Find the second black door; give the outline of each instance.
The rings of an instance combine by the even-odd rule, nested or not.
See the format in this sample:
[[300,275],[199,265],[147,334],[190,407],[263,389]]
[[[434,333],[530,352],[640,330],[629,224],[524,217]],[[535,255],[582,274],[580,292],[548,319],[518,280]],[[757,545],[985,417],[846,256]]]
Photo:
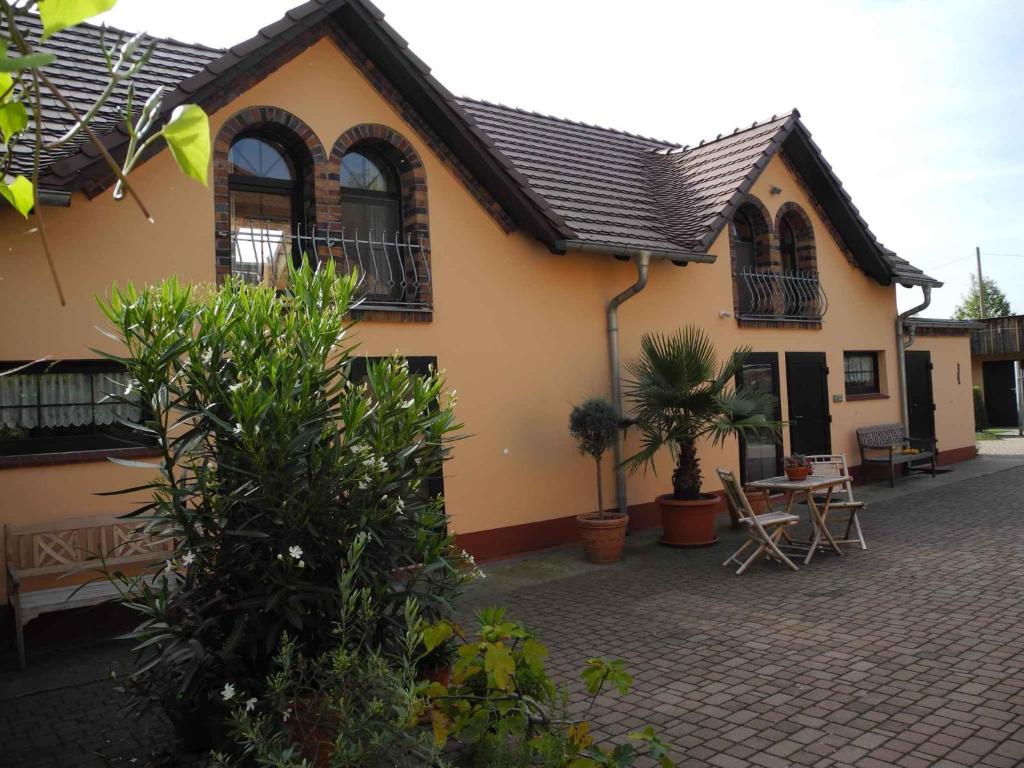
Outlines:
[[1016,427],[1018,422],[1016,393],[1014,383],[1014,366],[1012,361],[985,361],[983,365],[984,397],[989,424],[993,427]]
[[909,436],[914,438],[935,439],[934,415],[935,408],[933,399],[932,378],[932,367],[929,351],[906,351],[907,399],[909,427]]
[[791,452],[802,454],[827,454],[831,453],[829,400],[827,378],[828,371],[825,353],[809,352],[787,352],[786,363],[788,414]]

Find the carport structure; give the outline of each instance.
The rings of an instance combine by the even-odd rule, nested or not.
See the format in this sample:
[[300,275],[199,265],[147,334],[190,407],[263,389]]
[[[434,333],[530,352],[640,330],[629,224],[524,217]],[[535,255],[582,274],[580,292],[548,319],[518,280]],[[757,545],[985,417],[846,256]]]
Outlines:
[[972,375],[974,385],[982,387],[989,425],[993,427],[1017,427],[1020,434],[1024,434],[1024,354],[1024,314],[980,320],[983,327],[973,330],[971,336]]

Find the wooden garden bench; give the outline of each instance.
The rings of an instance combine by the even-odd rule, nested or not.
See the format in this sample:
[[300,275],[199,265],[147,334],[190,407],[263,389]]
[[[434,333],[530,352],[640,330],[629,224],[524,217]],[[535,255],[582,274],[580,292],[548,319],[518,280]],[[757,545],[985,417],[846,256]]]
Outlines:
[[[21,669],[26,667],[23,627],[42,613],[101,604],[118,595],[117,587],[104,577],[82,584],[91,569],[105,566],[140,571],[165,559],[161,554],[172,551],[173,541],[167,538],[144,537],[138,530],[141,523],[113,516],[98,516],[56,520],[39,524],[3,526],[8,595],[13,607],[16,642]],[[54,587],[53,582],[78,576],[73,585]]]
[[887,465],[889,469],[889,478],[891,487],[895,486],[895,469],[898,464],[911,469],[926,471],[925,467],[914,466],[918,462],[929,462],[931,475],[935,476],[937,453],[936,440],[928,438],[913,438],[906,435],[902,423],[890,423],[860,428],[856,429],[861,456],[861,467],[871,464]]

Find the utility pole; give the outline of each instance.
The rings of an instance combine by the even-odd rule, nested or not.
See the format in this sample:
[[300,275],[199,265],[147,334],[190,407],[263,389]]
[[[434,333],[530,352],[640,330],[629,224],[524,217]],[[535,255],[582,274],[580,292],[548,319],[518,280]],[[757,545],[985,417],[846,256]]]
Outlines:
[[977,274],[979,295],[979,304],[980,318],[985,320],[986,316],[984,298],[984,285],[982,272],[980,247],[976,247]]

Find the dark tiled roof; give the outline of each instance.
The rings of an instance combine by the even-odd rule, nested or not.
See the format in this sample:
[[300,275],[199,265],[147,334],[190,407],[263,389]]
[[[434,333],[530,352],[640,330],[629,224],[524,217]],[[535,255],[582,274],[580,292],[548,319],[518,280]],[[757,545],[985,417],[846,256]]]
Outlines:
[[[46,41],[41,47],[58,55],[59,66],[45,69],[46,74],[79,112],[84,114],[101,94],[108,81],[106,63],[101,53],[100,39],[101,27],[84,24],[64,31]],[[139,47],[140,53],[152,44],[154,48],[151,59],[135,79],[136,90],[143,100],[161,86],[171,89],[221,56],[223,51],[196,44],[187,44],[168,39],[159,39],[146,36]],[[74,124],[68,113],[44,86],[42,110],[43,136],[46,143],[52,143],[66,133]],[[93,127],[97,134],[107,133],[122,118],[128,91],[127,85],[120,85],[104,108],[96,117]],[[86,139],[81,135],[64,146],[42,152],[42,169],[49,169],[56,163],[77,153]],[[32,144],[24,140],[17,147],[12,169],[17,173],[30,174],[32,166]],[[43,25],[34,17],[24,19],[20,27],[33,45],[38,45]],[[107,27],[105,40],[108,48],[131,37],[129,33]],[[0,17],[0,30],[7,30],[6,17]],[[30,132],[34,130],[34,120],[30,120]]]
[[[866,272],[882,282],[939,284],[877,243],[794,111],[691,147],[470,99],[457,99],[439,83],[368,0],[310,0],[246,41],[225,51],[156,38],[153,58],[136,84],[143,97],[159,86],[169,87],[165,110],[190,100],[216,104],[236,71],[243,73],[303,32],[341,26],[360,35],[358,42],[428,121],[433,121],[443,138],[516,219],[555,249],[576,245],[646,250],[681,259],[704,254],[764,167],[788,140],[812,173],[808,181],[826,188],[826,212]],[[85,24],[54,36],[44,46],[59,54],[59,65],[47,73],[78,109],[84,112],[100,92],[106,79],[99,43],[100,27]],[[96,148],[82,141],[46,153],[42,180],[56,188],[75,189],[97,173]],[[99,117],[96,128],[113,151],[127,139],[117,120],[126,98],[123,88]],[[67,115],[53,102],[44,109],[44,134],[52,140],[69,127]],[[22,149],[13,168],[26,173],[32,162]],[[30,34],[38,40],[37,23]]]

